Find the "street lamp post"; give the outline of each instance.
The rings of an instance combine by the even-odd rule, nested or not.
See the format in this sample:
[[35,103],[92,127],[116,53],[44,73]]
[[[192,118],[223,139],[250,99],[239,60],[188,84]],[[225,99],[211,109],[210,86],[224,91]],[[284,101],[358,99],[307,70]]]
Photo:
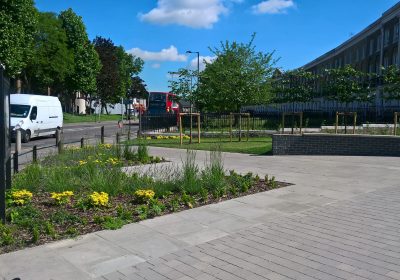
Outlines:
[[[192,89],[191,87],[190,105],[190,144],[192,144],[192,116],[193,98],[192,93]],[[198,51],[191,51],[189,50],[185,52],[190,54],[195,53],[197,54],[197,89],[199,85],[199,77],[200,59],[200,55]]]

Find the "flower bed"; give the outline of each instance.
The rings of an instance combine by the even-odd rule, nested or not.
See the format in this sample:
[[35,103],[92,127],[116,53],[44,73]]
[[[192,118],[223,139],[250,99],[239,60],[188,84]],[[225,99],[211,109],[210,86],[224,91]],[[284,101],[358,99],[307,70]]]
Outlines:
[[[20,173],[15,176],[12,190],[7,193],[7,225],[0,225],[0,253],[3,253],[56,240],[72,237],[104,229],[117,229],[126,224],[170,213],[250,194],[282,187],[288,184],[276,182],[274,177],[261,178],[250,173],[241,175],[231,170],[227,176],[222,163],[221,152],[212,152],[204,169],[200,170],[195,161],[196,152],[188,151],[187,157],[183,162],[183,166],[167,179],[155,179],[151,176],[135,174],[129,175],[124,173],[112,163],[100,164],[93,163],[96,157],[91,152],[86,158],[78,157],[74,158],[64,155],[65,159],[55,158],[48,158],[41,164],[29,166]],[[76,165],[66,168],[65,163],[71,163],[72,159]],[[95,153],[103,153],[106,148],[100,147]],[[99,174],[108,174],[98,179]],[[79,165],[78,161],[87,161]],[[72,172],[66,174],[61,172]],[[83,151],[73,151],[78,153]],[[87,158],[92,155],[92,159]],[[57,171],[62,173],[57,175]]]

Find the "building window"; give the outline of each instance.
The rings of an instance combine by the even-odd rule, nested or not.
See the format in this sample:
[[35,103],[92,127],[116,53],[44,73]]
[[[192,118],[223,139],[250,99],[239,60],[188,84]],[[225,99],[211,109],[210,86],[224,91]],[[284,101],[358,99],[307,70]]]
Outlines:
[[374,39],[371,39],[369,49],[369,55],[372,55],[374,50]]
[[386,69],[389,65],[389,58],[390,57],[386,56],[384,58],[384,66]]
[[390,31],[388,28],[386,31],[385,29],[384,36],[384,45],[387,46],[389,44],[390,40]]
[[399,25],[398,23],[394,25],[393,41],[393,42],[397,42],[399,37]]
[[365,59],[366,55],[366,45],[363,45],[362,47],[361,58],[362,60]]
[[376,51],[380,51],[381,47],[381,35],[378,35],[377,40],[377,44]]
[[397,50],[395,50],[392,56],[392,63],[393,65],[397,65],[398,63],[398,59]]

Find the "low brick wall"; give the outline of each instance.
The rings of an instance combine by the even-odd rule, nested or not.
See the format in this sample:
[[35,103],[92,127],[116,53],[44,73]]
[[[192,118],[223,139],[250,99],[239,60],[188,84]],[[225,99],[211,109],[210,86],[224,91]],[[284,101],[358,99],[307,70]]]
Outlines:
[[272,136],[273,155],[337,155],[360,156],[400,156],[400,137],[392,136],[363,135],[323,134],[316,134],[311,134],[296,135],[280,134],[276,134]]

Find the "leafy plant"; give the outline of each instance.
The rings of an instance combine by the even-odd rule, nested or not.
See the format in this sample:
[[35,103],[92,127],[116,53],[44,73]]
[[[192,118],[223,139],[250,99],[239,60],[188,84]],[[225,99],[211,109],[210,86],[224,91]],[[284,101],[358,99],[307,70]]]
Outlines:
[[218,150],[210,151],[209,159],[206,163],[205,169],[202,172],[202,186],[210,192],[216,198],[223,196],[226,192],[226,187],[227,183],[225,179],[225,172],[223,164],[221,151],[217,149]]
[[149,210],[148,215],[151,217],[160,216],[165,209],[165,205],[163,203],[156,199],[150,199],[148,208]]
[[139,221],[140,220],[144,220],[148,218],[149,210],[149,209],[148,205],[141,205],[137,207],[136,207],[135,211],[138,216]]
[[192,150],[187,150],[186,157],[184,161],[182,163],[182,168],[181,189],[182,191],[187,193],[194,194],[199,192],[201,187],[198,176],[199,174],[199,168],[196,162],[196,152]]

